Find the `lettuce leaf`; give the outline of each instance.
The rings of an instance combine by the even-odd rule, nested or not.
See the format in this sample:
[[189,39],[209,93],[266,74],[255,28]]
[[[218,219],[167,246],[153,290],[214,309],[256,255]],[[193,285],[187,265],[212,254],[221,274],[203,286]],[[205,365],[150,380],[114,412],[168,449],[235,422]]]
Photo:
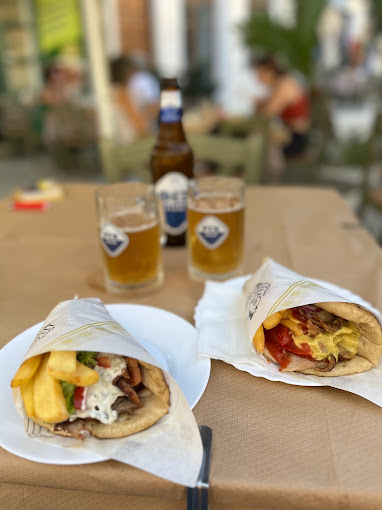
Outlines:
[[76,386],[76,385],[69,383],[65,381],[61,381],[61,385],[63,390],[66,406],[69,414],[72,414],[74,411],[74,393]]
[[93,368],[96,366],[97,362],[95,358],[95,357],[97,353],[95,352],[85,351],[81,351],[77,353],[77,360],[81,363],[91,368]]

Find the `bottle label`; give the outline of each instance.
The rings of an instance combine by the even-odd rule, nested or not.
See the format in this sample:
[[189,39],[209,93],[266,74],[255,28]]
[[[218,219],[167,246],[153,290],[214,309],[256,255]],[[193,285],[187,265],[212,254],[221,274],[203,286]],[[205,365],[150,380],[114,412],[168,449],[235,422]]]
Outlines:
[[118,227],[111,223],[105,223],[102,227],[100,231],[100,235],[103,246],[107,254],[111,257],[116,257],[122,253],[129,243],[129,237]]
[[187,193],[188,179],[181,172],[169,172],[159,179],[155,186],[156,192],[160,198],[163,228],[166,233],[170,235],[179,235],[185,232],[187,225],[186,209],[187,207]]
[[218,218],[214,216],[206,216],[197,224],[195,229],[196,235],[201,243],[209,250],[213,250],[217,248],[225,241],[228,236],[230,231],[228,226],[222,221]]
[[181,121],[182,115],[182,107],[181,94],[179,90],[172,91],[162,91],[160,101],[160,110],[159,119],[161,123],[176,123]]

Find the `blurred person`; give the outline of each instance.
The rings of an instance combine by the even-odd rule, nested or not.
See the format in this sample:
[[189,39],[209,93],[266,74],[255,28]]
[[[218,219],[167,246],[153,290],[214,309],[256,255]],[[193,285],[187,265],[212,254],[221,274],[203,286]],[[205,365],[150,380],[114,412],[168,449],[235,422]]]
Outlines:
[[46,66],[43,74],[44,80],[44,84],[33,111],[33,123],[35,131],[41,136],[43,141],[48,144],[57,138],[57,128],[54,116],[50,113],[52,109],[62,106],[68,102],[66,87],[66,74],[63,68],[55,62]]
[[360,96],[366,93],[369,85],[370,71],[368,64],[365,48],[360,41],[352,41],[352,45],[349,45],[349,50],[346,56],[346,61],[344,65],[337,69],[329,83],[329,87],[332,94],[338,98],[350,98]]
[[52,64],[47,67],[44,72],[44,84],[43,89],[41,93],[41,101],[43,105],[48,106],[57,106],[62,104],[66,102],[66,74],[62,68],[56,64]]
[[126,86],[126,91],[130,100],[134,105],[146,122],[148,131],[152,131],[156,130],[157,119],[159,114],[160,86],[159,81],[150,68],[147,56],[142,52],[136,52],[131,54],[127,58],[127,64],[128,68]]
[[302,155],[307,148],[309,139],[308,135],[310,126],[310,101],[308,93],[300,81],[299,81],[291,74],[283,71],[272,56],[265,56],[255,61],[253,65],[258,78],[269,90],[269,96],[256,102],[256,111],[266,116],[280,118],[285,129],[285,136],[278,137],[282,146],[283,153],[286,157]]
[[367,66],[370,71],[370,74],[374,77],[381,79],[382,77],[382,34],[378,34],[372,44],[367,60]]
[[126,83],[128,75],[128,66],[125,58],[120,57],[111,61],[110,65],[111,87],[111,98],[113,110],[114,122],[114,133],[113,137],[114,141],[122,143],[130,143],[143,136],[148,135],[148,124],[146,119],[140,110],[132,100],[130,96],[126,91]]

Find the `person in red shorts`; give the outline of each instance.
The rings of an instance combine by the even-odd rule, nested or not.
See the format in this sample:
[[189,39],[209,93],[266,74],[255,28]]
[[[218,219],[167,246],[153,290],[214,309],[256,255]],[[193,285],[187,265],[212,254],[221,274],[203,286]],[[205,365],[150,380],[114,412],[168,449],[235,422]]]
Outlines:
[[269,96],[256,104],[256,111],[264,114],[270,117],[277,117],[281,119],[288,132],[287,140],[283,146],[283,152],[286,157],[300,155],[306,150],[308,143],[308,135],[310,124],[310,102],[308,94],[301,83],[294,77],[290,74],[282,70],[272,56],[265,56],[255,61],[253,66],[260,81],[267,86],[270,92]]

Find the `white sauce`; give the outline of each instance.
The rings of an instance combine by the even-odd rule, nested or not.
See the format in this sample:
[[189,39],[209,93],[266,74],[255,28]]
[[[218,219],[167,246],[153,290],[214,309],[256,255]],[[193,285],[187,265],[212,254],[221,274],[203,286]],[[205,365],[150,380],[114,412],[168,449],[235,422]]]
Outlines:
[[110,368],[106,368],[96,365],[95,369],[99,374],[99,381],[91,386],[87,387],[86,400],[86,405],[84,410],[76,410],[69,416],[69,421],[73,421],[77,418],[93,418],[98,420],[104,424],[110,424],[116,421],[118,417],[117,411],[110,409],[118,396],[127,396],[120,389],[112,384],[113,379],[122,373],[126,366],[125,358],[119,355],[100,353],[99,356],[108,356],[112,364]]

